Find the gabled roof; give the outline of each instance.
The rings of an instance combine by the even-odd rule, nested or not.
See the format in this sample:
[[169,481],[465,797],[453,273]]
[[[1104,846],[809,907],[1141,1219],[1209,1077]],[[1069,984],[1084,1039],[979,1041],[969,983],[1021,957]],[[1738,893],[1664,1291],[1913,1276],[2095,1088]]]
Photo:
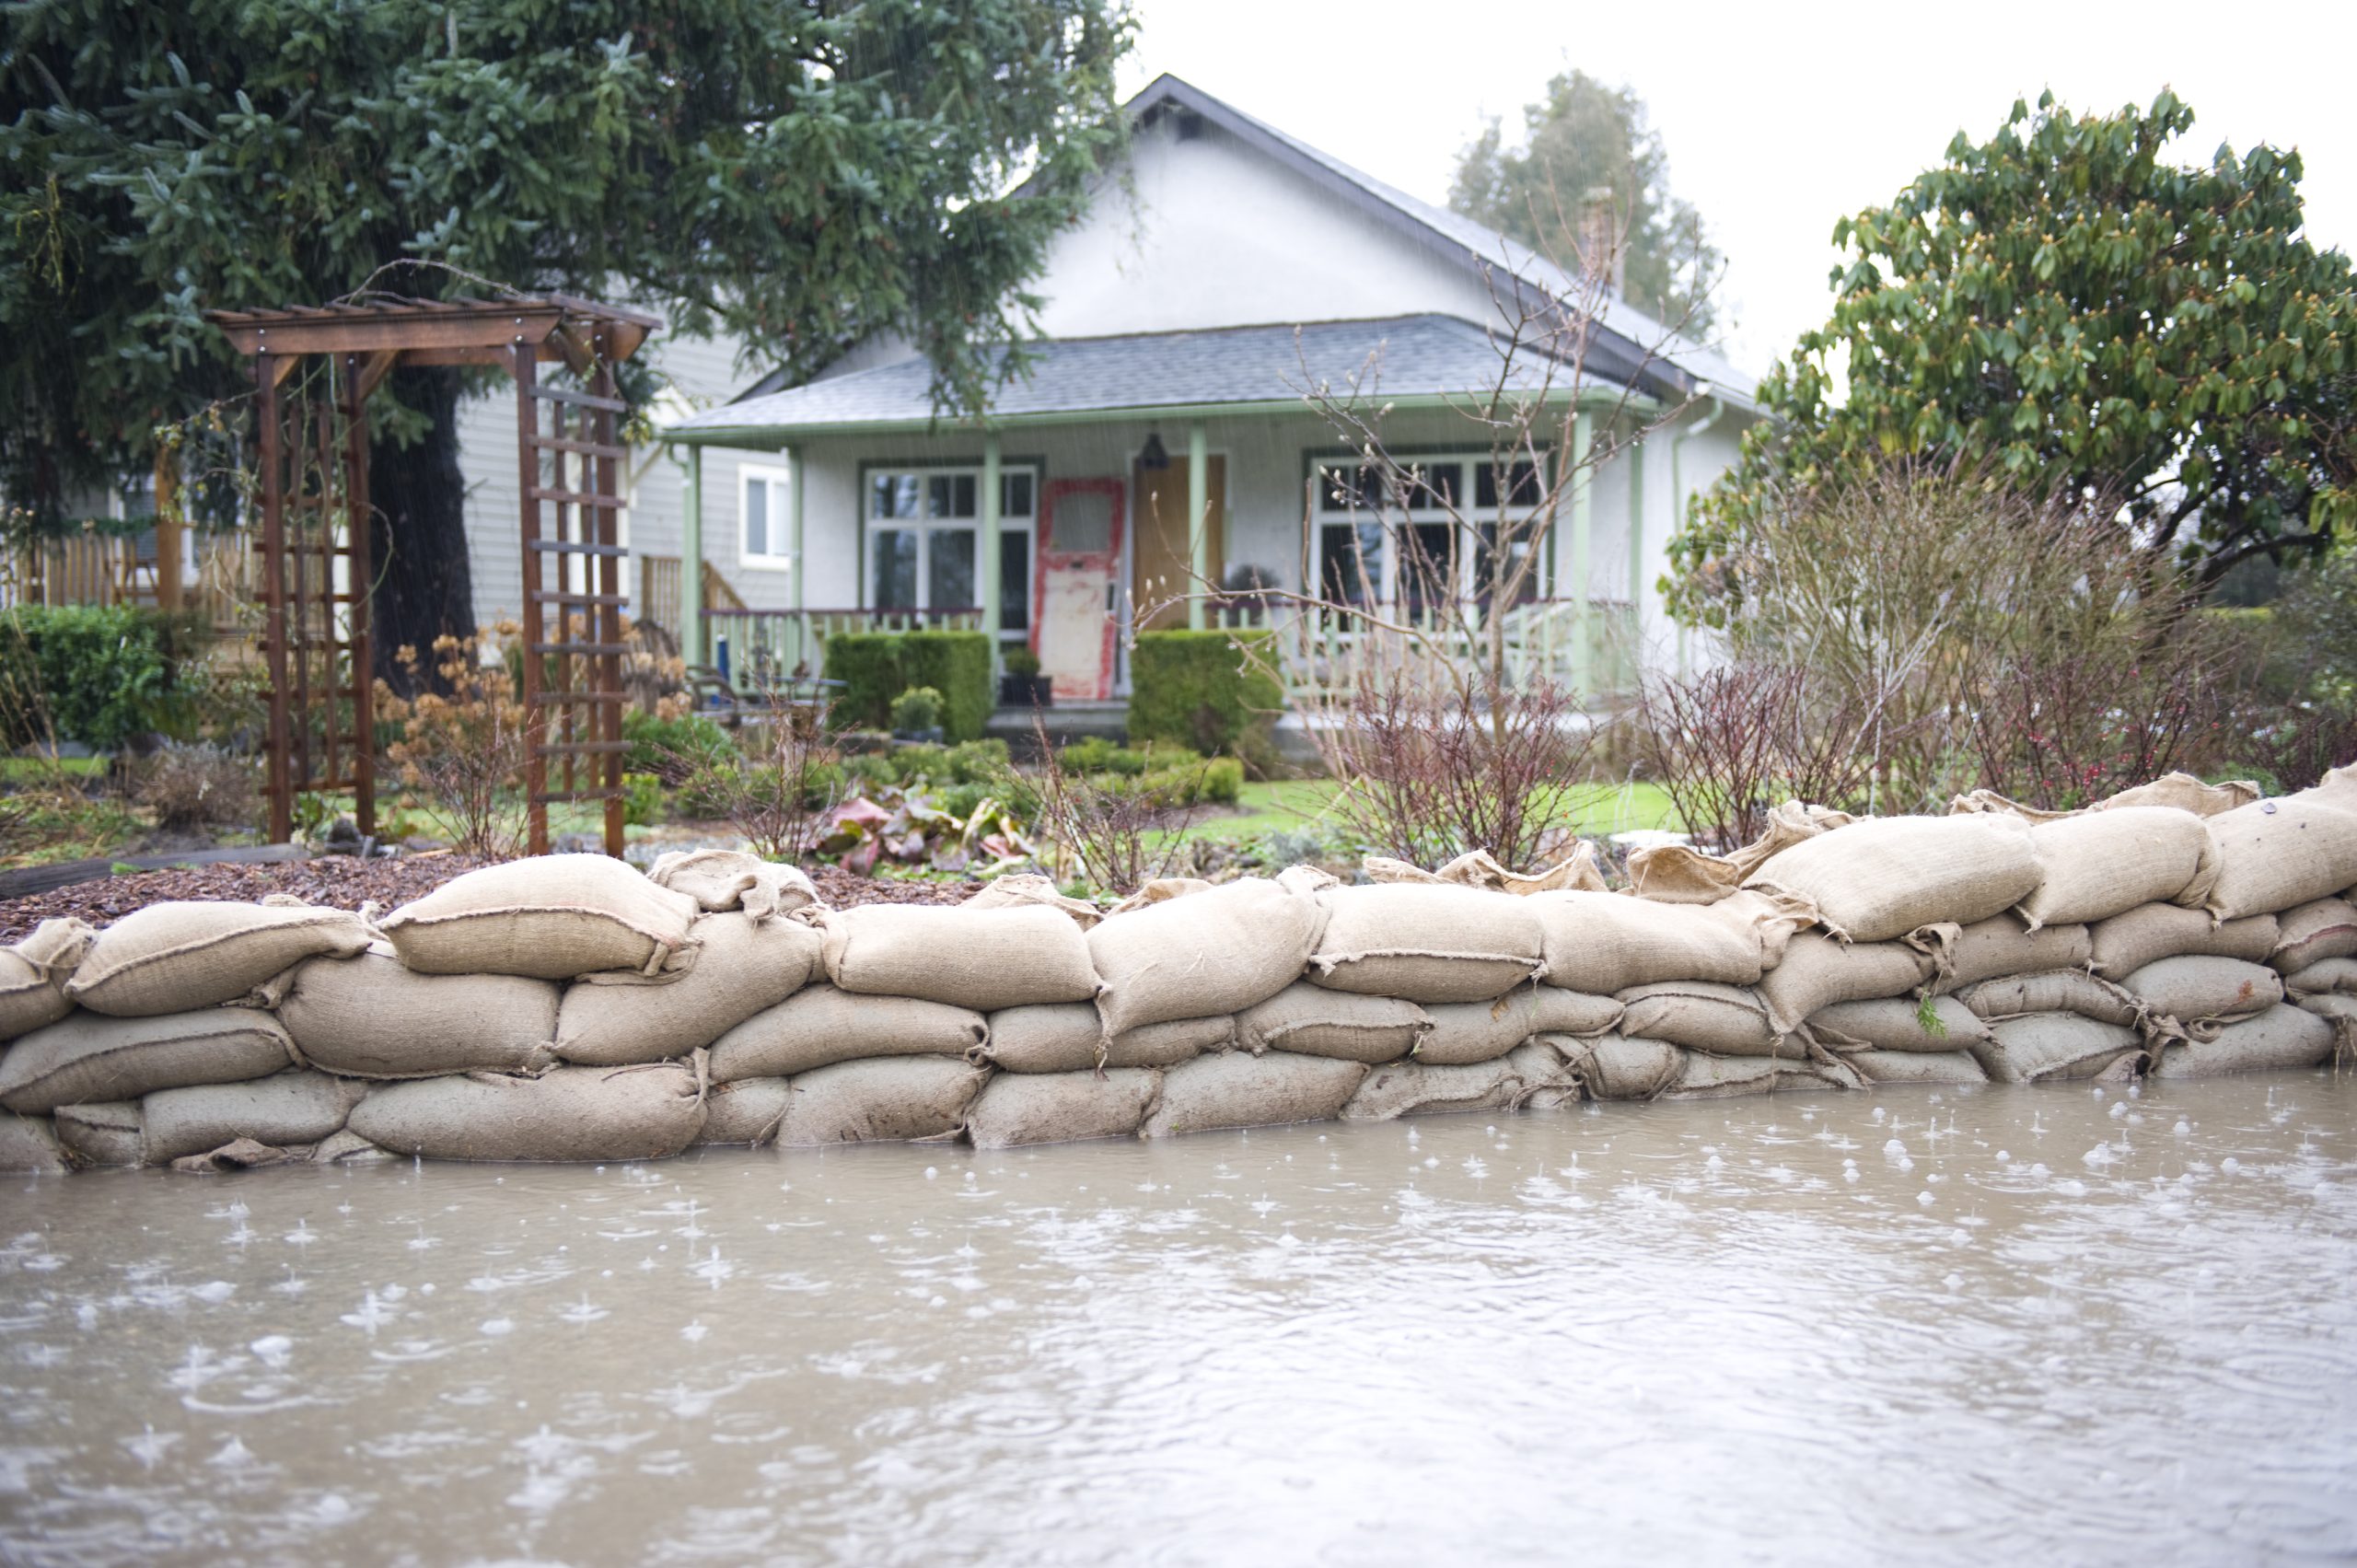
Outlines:
[[[1012,428],[1136,414],[1309,412],[1304,393],[1320,388],[1347,398],[1355,377],[1364,400],[1399,407],[1466,405],[1496,382],[1504,361],[1499,344],[1481,328],[1455,317],[1428,314],[1375,319],[1249,326],[1053,340],[1034,346],[1028,373],[1005,384],[991,406],[990,424]],[[917,358],[808,383],[714,408],[667,428],[671,437],[715,443],[732,435],[770,442],[830,433],[930,429],[935,424],[930,364]],[[1571,393],[1566,368],[1558,363],[1550,385],[1548,362],[1525,347],[1515,356],[1515,389],[1525,396]]]

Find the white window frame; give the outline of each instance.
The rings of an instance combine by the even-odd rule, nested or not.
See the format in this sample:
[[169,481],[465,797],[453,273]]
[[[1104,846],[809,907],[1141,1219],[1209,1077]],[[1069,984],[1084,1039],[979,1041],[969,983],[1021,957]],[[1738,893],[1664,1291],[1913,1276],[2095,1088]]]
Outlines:
[[[917,605],[890,608],[930,611],[930,540],[936,530],[970,530],[980,537],[982,469],[980,464],[872,461],[860,466],[860,504],[864,533],[859,589],[861,609],[875,610],[874,566],[877,555],[875,537],[880,531],[911,530],[919,535],[915,575]],[[878,477],[903,474],[920,478],[972,476],[976,486],[977,514],[973,518],[879,517],[873,513],[874,483]],[[1019,518],[1003,513],[1000,521],[1002,552],[1009,536],[1020,535],[1025,541],[1026,560],[1037,567],[1036,541],[1042,487],[1040,466],[1033,462],[1002,463],[1002,481],[1019,473],[1031,479],[1031,511]],[[1004,639],[1027,639],[1029,630],[1001,628]]]
[[[1390,608],[1399,603],[1402,533],[1415,525],[1447,524],[1451,519],[1448,510],[1438,505],[1399,509],[1387,502],[1373,509],[1355,502],[1340,511],[1327,508],[1325,487],[1329,470],[1354,471],[1364,465],[1356,457],[1341,454],[1310,453],[1311,472],[1318,487],[1312,517],[1317,591],[1322,593],[1328,579],[1324,528],[1355,523],[1371,516],[1383,526],[1384,544],[1378,581],[1374,585],[1376,604]],[[1412,452],[1393,459],[1399,467],[1412,469],[1453,463],[1460,472],[1456,510],[1468,537],[1457,552],[1457,593],[1469,596],[1480,590],[1473,576],[1480,555],[1482,516],[1474,502],[1480,465],[1494,460],[1491,454],[1480,452]],[[1542,598],[1551,590],[1542,573],[1538,587]],[[1538,459],[1543,470],[1549,457],[1543,451]]]
[[742,463],[738,467],[737,563],[749,569],[789,573],[795,565],[790,550],[775,548],[758,552],[749,549],[749,495],[752,483],[758,481],[772,487],[767,517],[767,532],[772,545],[790,541],[793,469],[790,464]]

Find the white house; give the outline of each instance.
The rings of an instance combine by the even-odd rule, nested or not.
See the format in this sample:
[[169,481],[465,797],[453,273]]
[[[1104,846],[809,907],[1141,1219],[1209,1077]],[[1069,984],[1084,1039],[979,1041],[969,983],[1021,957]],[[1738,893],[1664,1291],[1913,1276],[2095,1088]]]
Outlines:
[[[642,557],[639,614],[682,627],[691,660],[727,645],[739,668],[752,651],[815,668],[819,638],[847,626],[970,625],[1037,649],[1063,702],[1123,694],[1129,632],[1202,620],[1185,587],[1250,565],[1287,587],[1310,582],[1381,601],[1399,594],[1401,546],[1426,545],[1437,514],[1387,515],[1363,499],[1342,436],[1304,400],[1305,385],[1342,382],[1378,354],[1386,443],[1427,469],[1434,485],[1484,505],[1495,485],[1486,433],[1461,410],[1497,371],[1501,295],[1516,289],[1576,299],[1581,282],[1480,225],[1408,196],[1167,75],[1132,100],[1128,168],[1107,174],[1086,220],[1055,241],[1038,284],[1046,343],[979,422],[935,418],[926,361],[903,341],[877,338],[799,386],[771,380],[663,427],[676,458],[636,461],[630,541]],[[1675,411],[1648,438],[1595,470],[1561,520],[1538,601],[1515,613],[1569,626],[1563,676],[1591,692],[1623,676],[1631,649],[1666,650],[1675,639],[1655,587],[1681,508],[1732,460],[1742,428],[1757,416],[1751,379],[1612,297],[1591,331],[1579,438],[1619,406]],[[714,397],[734,347],[657,340],[648,351],[691,393]],[[477,610],[492,614],[517,587],[505,534],[493,528],[476,552]],[[482,514],[498,519],[514,511],[487,460]],[[513,435],[485,426],[486,453],[504,451]]]

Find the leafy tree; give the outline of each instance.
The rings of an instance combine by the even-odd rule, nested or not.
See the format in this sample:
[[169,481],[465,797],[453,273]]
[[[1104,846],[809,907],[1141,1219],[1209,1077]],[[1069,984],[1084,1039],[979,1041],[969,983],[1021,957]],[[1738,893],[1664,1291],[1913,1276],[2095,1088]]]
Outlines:
[[1459,155],[1449,204],[1569,268],[1579,266],[1582,217],[1592,192],[1609,192],[1616,221],[1624,226],[1621,258],[1625,298],[1693,336],[1704,335],[1714,322],[1708,295],[1720,266],[1719,253],[1704,239],[1700,214],[1669,192],[1667,157],[1643,101],[1633,93],[1575,71],[1553,77],[1542,100],[1525,107],[1525,145],[1506,149],[1496,119]]
[[[680,331],[741,333],[767,363],[807,373],[876,330],[902,331],[932,359],[940,403],[975,407],[1018,354],[1038,302],[1023,289],[1120,132],[1112,73],[1133,31],[1120,0],[45,0],[6,6],[0,64],[0,493],[53,527],[75,490],[146,468],[156,428],[250,385],[203,309],[323,303],[360,287],[387,262],[411,261],[377,285],[418,296],[483,293],[484,283],[630,298],[669,309]],[[380,653],[472,628],[453,417],[466,383],[456,370],[401,370],[372,409]]]
[[1889,205],[1841,219],[1833,235],[1856,259],[1834,273],[1835,313],[1762,382],[1759,400],[1772,417],[1747,433],[1741,459],[1672,544],[1674,601],[1686,615],[1719,624],[1741,575],[1722,571],[1768,509],[1896,453],[1993,462],[2011,482],[2045,494],[2093,494],[2121,503],[2122,547],[2176,552],[2207,583],[2252,555],[2318,551],[2357,519],[2357,298],[2348,258],[2304,238],[2299,156],[2259,145],[2240,157],[2223,145],[2206,168],[2180,167],[2164,157],[2165,145],[2192,126],[2192,110],[2165,90],[2146,111],[2077,117],[2043,96],[2036,111],[2019,101],[1997,136],[1977,146],[1959,134],[1942,166],[1922,175]]

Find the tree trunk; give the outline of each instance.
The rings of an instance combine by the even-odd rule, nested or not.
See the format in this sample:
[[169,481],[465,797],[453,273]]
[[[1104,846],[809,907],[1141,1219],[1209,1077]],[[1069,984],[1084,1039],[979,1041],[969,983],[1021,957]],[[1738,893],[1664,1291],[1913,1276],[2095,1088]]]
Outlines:
[[395,654],[404,645],[417,649],[420,671],[429,677],[435,662],[429,651],[436,636],[469,635],[474,629],[471,582],[464,514],[465,482],[459,464],[457,416],[462,390],[461,371],[452,367],[399,368],[389,377],[387,389],[405,405],[431,419],[431,428],[416,444],[403,447],[379,430],[373,434],[370,449],[371,550],[377,575],[373,597],[376,673],[401,695],[413,695],[421,682],[398,664]]

